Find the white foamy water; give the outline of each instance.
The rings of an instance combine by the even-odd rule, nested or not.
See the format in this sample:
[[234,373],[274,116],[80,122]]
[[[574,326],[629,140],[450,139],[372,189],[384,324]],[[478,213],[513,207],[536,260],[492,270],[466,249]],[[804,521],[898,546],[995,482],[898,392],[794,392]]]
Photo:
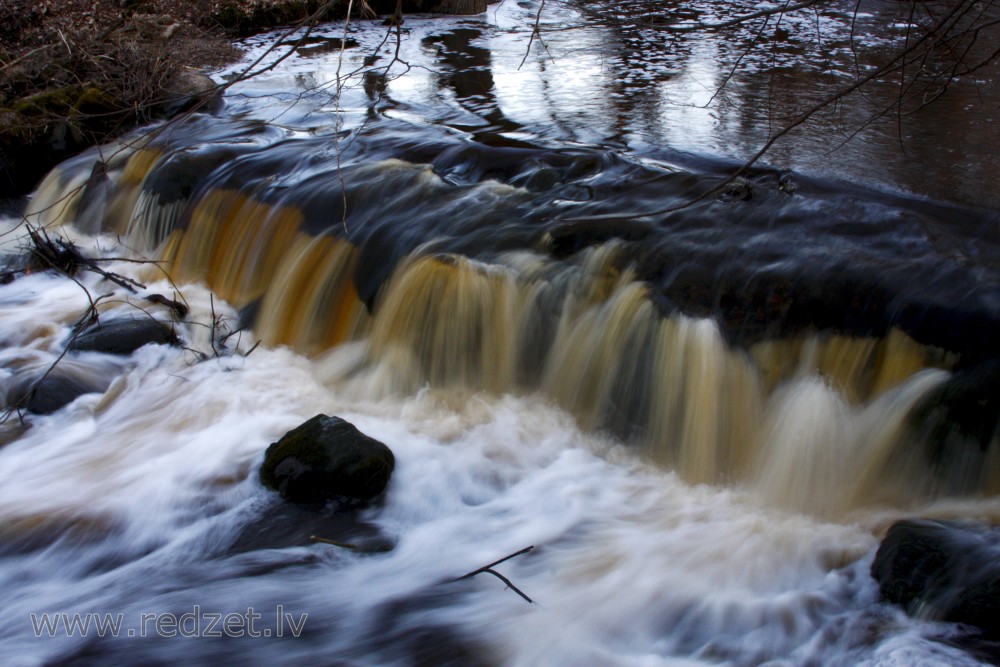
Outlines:
[[[0,429],[0,664],[659,665],[975,665],[976,659],[947,643],[958,628],[914,619],[881,602],[868,570],[880,538],[894,519],[915,516],[1000,522],[1000,499],[942,495],[918,455],[909,462],[901,423],[916,401],[948,378],[948,371],[916,365],[889,343],[828,341],[826,375],[813,370],[809,341],[748,352],[729,349],[715,323],[700,318],[660,318],[641,284],[624,281],[560,319],[555,360],[536,370],[543,388],[532,394],[453,341],[480,341],[495,315],[536,299],[541,313],[556,307],[560,284],[581,272],[524,251],[500,257],[497,264],[446,263],[468,289],[434,322],[425,317],[443,298],[427,291],[425,308],[401,284],[396,295],[417,314],[396,322],[383,313],[372,332],[312,359],[286,348],[255,346],[254,332],[218,336],[237,327],[237,312],[201,284],[172,284],[151,266],[115,261],[105,267],[146,285],[134,294],[85,272],[78,281],[36,272],[0,286],[0,397],[20,378],[52,367],[100,385],[51,415],[9,414]],[[692,48],[675,49],[652,28],[622,35],[571,7],[550,3],[542,17],[548,42],[523,61],[538,4],[502,3],[483,16],[456,20],[408,16],[397,62],[379,22],[352,24],[345,56],[297,57],[228,91],[226,113],[268,122],[260,137],[241,137],[238,145],[366,127],[373,115],[411,125],[443,126],[462,138],[488,125],[492,137],[555,145],[620,146],[642,153],[656,146],[741,157],[756,151],[764,135],[747,133],[745,117],[769,118],[771,97],[756,98],[751,74],[796,62],[814,24],[841,60],[851,60],[852,14],[787,18],[791,47],[748,61],[731,86],[732,99],[711,96],[743,47],[699,38]],[[268,444],[318,412],[343,417],[393,449],[397,466],[384,498],[362,509],[318,512],[288,506],[256,477]],[[829,142],[804,138],[775,156],[776,164],[830,169],[867,180],[876,172],[895,188],[935,187],[960,200],[980,182],[946,160],[897,160],[876,140],[829,158]],[[184,347],[148,346],[128,357],[62,352],[74,326],[97,298],[103,318],[152,316],[170,321],[168,309],[144,300],[149,293],[186,301],[192,313],[175,327]],[[133,245],[157,245],[182,218],[184,199],[159,201],[163,183],[116,211],[69,197],[64,202],[90,230],[116,212]],[[631,407],[610,369],[670,400],[633,410],[652,433],[627,444],[602,431],[599,415]],[[401,209],[417,206],[446,181],[426,165],[382,161],[361,174],[380,199],[388,168],[415,173],[421,187],[395,193]],[[262,305],[288,319],[258,325],[276,341],[300,319],[302,347],[318,347],[301,312],[329,295],[318,289],[298,302],[291,287]],[[412,352],[425,348],[439,364],[495,390],[421,388]],[[522,191],[485,179],[435,215],[459,215],[464,207],[492,207]],[[347,286],[349,249],[310,240],[296,250]],[[286,221],[277,206],[224,192],[208,203],[244,206],[234,220]],[[871,401],[844,392],[863,372],[841,360],[901,359],[874,379]],[[507,329],[494,333],[510,350],[485,345],[496,367],[513,377],[514,338]],[[74,235],[89,254],[127,256],[116,238]],[[496,567],[531,603],[489,573],[455,579],[528,546],[535,548]],[[35,201],[59,200],[91,176],[90,165]],[[381,47],[381,59],[335,95],[338,71],[352,72]],[[309,169],[262,180],[277,193],[309,175]],[[245,270],[248,264],[221,261],[241,248],[220,243],[214,267]],[[236,225],[230,238],[254,245],[249,227]],[[658,343],[648,368],[635,349]],[[301,289],[298,263],[281,284]],[[338,39],[344,27],[331,24],[315,34]],[[210,276],[235,292],[236,274]],[[18,251],[16,234],[2,236],[5,252]],[[352,140],[323,147],[329,153],[350,149]],[[223,228],[207,213],[202,222],[213,232]],[[273,36],[248,41],[261,51]],[[597,335],[618,325],[618,339]],[[861,349],[837,357],[837,345]],[[97,631],[107,617],[121,625]],[[357,548],[311,540],[314,535]]]
[[[0,651],[4,664],[163,662],[218,663],[609,665],[765,664],[972,665],[974,659],[938,641],[951,627],[911,620],[897,608],[879,604],[868,569],[880,529],[914,508],[870,507],[824,519],[791,511],[757,487],[692,485],[642,460],[634,449],[577,427],[569,415],[536,395],[510,396],[429,391],[375,401],[354,398],[340,385],[324,384],[324,367],[286,349],[252,348],[252,336],[232,337],[216,358],[208,339],[214,317],[234,323],[235,313],[200,286],[151,281],[149,267],[117,262],[108,269],[149,282],[134,296],[87,273],[78,279],[94,295],[109,293],[107,317],[132,312],[144,293],[183,294],[193,313],[177,330],[190,350],[150,345],[115,364],[107,392],[86,394],[53,415],[7,419],[0,455],[0,583],[6,612],[0,620]],[[384,499],[354,517],[369,530],[358,551],[309,540],[316,527],[297,513],[281,519],[282,502],[256,480],[266,445],[319,412],[341,416],[392,447],[398,464]],[[10,376],[24,360],[57,353],[88,301],[80,284],[38,273],[0,286],[0,328],[5,372]],[[67,637],[64,628],[36,637],[38,618],[43,614],[122,614],[120,637]],[[828,440],[850,425],[850,409],[801,409],[802,428]],[[273,636],[224,638],[205,633],[212,614],[260,614],[254,631]],[[530,604],[488,573],[458,582],[455,578],[530,545],[535,549],[495,568],[534,601]],[[204,617],[199,637],[186,637],[149,619],[196,612]],[[923,508],[936,516],[998,515],[994,500]],[[83,240],[84,246],[117,256],[112,239]],[[805,387],[801,402],[822,406],[832,400]],[[283,538],[298,520],[309,528],[289,541]],[[393,545],[389,551],[364,548],[374,540]],[[100,364],[92,353],[78,355],[82,364]],[[779,442],[792,436],[775,426]],[[786,399],[774,412],[793,409]]]

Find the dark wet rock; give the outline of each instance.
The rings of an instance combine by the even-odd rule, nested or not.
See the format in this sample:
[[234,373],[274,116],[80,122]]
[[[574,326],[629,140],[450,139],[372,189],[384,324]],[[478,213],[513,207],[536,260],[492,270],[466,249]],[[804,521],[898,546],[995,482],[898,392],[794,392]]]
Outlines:
[[469,636],[457,628],[440,625],[427,624],[408,629],[393,636],[393,641],[387,643],[377,652],[389,662],[400,664],[409,664],[415,667],[437,667],[441,665],[461,665],[465,667],[494,667],[503,663],[483,640]]
[[903,605],[910,614],[922,618],[967,624],[982,629],[988,638],[1000,638],[1000,528],[990,528],[976,525],[922,520],[905,520],[892,525],[880,546],[871,569],[872,576],[879,582],[881,596],[887,601]]
[[249,303],[239,310],[237,322],[238,327],[247,330],[252,329],[256,324],[262,308],[263,299],[259,298]]
[[922,431],[943,452],[949,440],[958,439],[967,440],[971,446],[986,449],[995,438],[1000,417],[1000,357],[980,362],[966,362],[956,368],[952,378],[924,398],[911,412],[911,422],[915,429]]
[[323,503],[338,498],[368,500],[382,493],[391,475],[395,463],[393,453],[386,445],[360,432],[351,424],[339,418],[320,414],[284,435],[281,439],[268,447],[260,473],[261,482],[269,488],[276,490],[287,500],[302,503]]
[[295,51],[302,57],[306,58],[319,56],[328,53],[335,53],[343,49],[351,49],[356,48],[360,45],[356,40],[337,37],[316,36],[302,39],[289,40],[295,44]]
[[100,322],[86,329],[70,342],[68,348],[73,351],[88,351],[127,355],[147,344],[159,344],[176,345],[179,341],[170,326],[152,318],[143,318],[137,319],[127,318]]
[[277,502],[267,507],[260,516],[245,526],[227,551],[227,555],[250,552],[262,549],[280,549],[314,544],[318,542],[331,543],[331,548],[345,548],[361,553],[379,553],[393,549],[393,540],[379,532],[377,527],[361,519],[359,511],[355,508],[324,509],[320,511],[294,504]]
[[604,244],[613,239],[620,239],[626,241],[640,241],[653,234],[654,230],[650,224],[644,222],[624,219],[618,220],[584,221],[558,225],[547,232],[547,243],[549,251],[554,257],[565,258],[587,247]]
[[1000,442],[1000,358],[984,361],[964,360],[957,366],[950,378],[925,395],[912,409],[907,417],[911,446],[908,450],[907,456],[921,455],[929,469],[933,470],[939,492],[955,495],[971,493],[986,487],[994,468],[990,463]]
[[0,424],[0,449],[17,440],[29,430],[30,426],[25,420],[9,419]]
[[1000,638],[991,638],[978,633],[943,637],[931,637],[936,641],[946,645],[954,647],[964,651],[980,662],[987,665],[1000,665]]
[[168,298],[160,294],[150,294],[145,297],[147,302],[165,306],[171,310],[174,316],[178,319],[183,319],[189,314],[190,310],[186,304],[180,301]]
[[50,371],[39,370],[20,373],[12,379],[7,392],[7,407],[21,409],[38,414],[49,414],[57,411],[83,394],[105,391],[110,382],[108,378],[98,375],[85,374],[63,365],[57,365]]

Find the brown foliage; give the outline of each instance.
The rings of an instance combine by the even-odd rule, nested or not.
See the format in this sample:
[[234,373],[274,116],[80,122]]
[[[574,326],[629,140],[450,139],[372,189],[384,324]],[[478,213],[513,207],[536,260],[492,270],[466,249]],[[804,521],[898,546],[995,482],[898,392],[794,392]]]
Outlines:
[[169,94],[168,82],[186,67],[222,64],[238,56],[221,27],[206,27],[205,18],[216,3],[209,0],[6,0],[0,3],[0,198],[28,189],[55,162],[89,145],[102,142],[162,113]]

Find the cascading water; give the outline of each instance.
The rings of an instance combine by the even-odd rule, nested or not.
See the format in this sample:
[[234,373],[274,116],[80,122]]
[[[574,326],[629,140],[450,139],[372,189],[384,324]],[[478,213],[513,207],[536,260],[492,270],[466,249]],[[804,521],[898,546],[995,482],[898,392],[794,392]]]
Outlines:
[[[977,664],[953,626],[915,620],[879,600],[868,570],[878,538],[892,520],[909,515],[1000,522],[1000,459],[992,408],[962,394],[994,354],[997,248],[975,211],[852,190],[781,192],[765,170],[755,175],[752,200],[705,200],[674,214],[639,215],[695,196],[715,180],[650,156],[529,136],[451,82],[460,101],[438,115],[397,80],[373,100],[367,84],[338,98],[340,118],[302,93],[269,120],[281,97],[252,103],[258,85],[273,93],[303,65],[292,59],[290,69],[235,87],[222,117],[197,116],[76,157],[49,174],[23,217],[107,260],[106,269],[142,285],[133,292],[88,273],[73,281],[34,271],[0,287],[0,336],[8,402],[19,379],[55,365],[95,385],[53,414],[8,418],[0,436],[0,574],[7,612],[0,621],[0,647],[14,664],[212,661],[353,664]],[[371,506],[318,512],[286,505],[256,480],[267,443],[319,412],[343,416],[393,448],[398,465],[385,497]],[[185,347],[146,346],[129,357],[62,351],[75,323],[96,298],[102,320],[146,314],[172,321],[167,302],[182,299],[191,311],[173,324]],[[423,44],[483,57],[467,25],[417,21]],[[497,567],[535,601],[526,603],[494,579],[457,577],[531,544],[535,549]],[[74,614],[90,624],[121,617],[116,632],[65,632]],[[205,624],[227,614],[239,615],[241,632],[207,633]],[[977,255],[955,258],[974,238]],[[353,547],[310,541],[311,534]]]

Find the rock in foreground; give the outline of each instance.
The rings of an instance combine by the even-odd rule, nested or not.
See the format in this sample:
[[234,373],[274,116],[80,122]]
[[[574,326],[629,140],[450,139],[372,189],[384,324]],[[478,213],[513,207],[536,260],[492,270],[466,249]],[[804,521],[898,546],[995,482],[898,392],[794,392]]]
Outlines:
[[368,500],[382,493],[394,468],[394,455],[386,445],[360,432],[356,427],[340,418],[319,414],[288,433],[267,448],[259,479],[266,486],[279,492],[284,498],[293,502],[315,504],[338,498]]
[[179,344],[171,326],[152,318],[121,318],[97,323],[82,332],[69,342],[68,349],[75,351],[89,351],[123,355],[127,355],[148,344],[157,344],[174,345]]
[[882,598],[903,605],[910,614],[923,618],[968,624],[979,627],[990,636],[1000,636],[1000,529],[963,524],[918,520],[908,520],[895,523],[882,541],[872,566],[872,576],[879,582]]

